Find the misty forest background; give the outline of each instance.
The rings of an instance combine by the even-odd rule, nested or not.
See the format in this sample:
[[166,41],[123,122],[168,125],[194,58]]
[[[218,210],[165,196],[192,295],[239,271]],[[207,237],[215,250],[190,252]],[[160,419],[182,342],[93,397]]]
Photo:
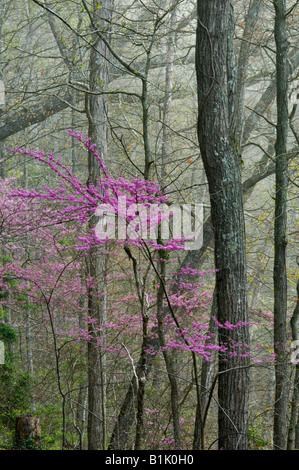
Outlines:
[[[239,449],[299,449],[299,366],[292,355],[298,333],[298,172],[299,101],[298,66],[299,0],[143,0],[63,0],[0,0],[0,79],[5,89],[5,99],[0,106],[0,206],[1,230],[0,339],[5,345],[5,363],[0,365],[0,448],[112,450]],[[93,230],[94,219],[90,216],[84,227],[75,221],[45,223],[48,208],[63,214],[64,203],[55,189],[50,200],[32,196],[59,187],[62,175],[29,151],[34,148],[55,156],[82,184],[90,196],[104,174],[91,148],[70,135],[70,129],[91,139],[117,185],[128,188],[123,181],[156,182],[172,204],[204,204],[203,245],[192,251],[120,245],[114,241],[80,250],[78,246],[84,231]],[[22,418],[35,428],[23,436],[16,428],[16,422]],[[30,230],[23,228],[30,218]]]

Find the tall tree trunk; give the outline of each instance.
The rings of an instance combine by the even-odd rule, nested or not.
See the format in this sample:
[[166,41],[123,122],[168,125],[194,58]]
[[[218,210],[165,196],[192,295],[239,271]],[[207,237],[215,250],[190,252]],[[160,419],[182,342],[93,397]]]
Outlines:
[[286,448],[287,412],[287,379],[286,336],[287,294],[286,254],[287,198],[287,185],[288,181],[287,170],[287,156],[288,108],[288,99],[287,95],[288,85],[288,65],[287,61],[288,39],[286,25],[286,0],[274,0],[275,14],[276,68],[277,106],[277,131],[275,148],[276,156],[276,183],[275,206],[274,245],[274,311],[274,351],[276,359],[275,366],[275,376],[276,380],[274,414],[274,449],[280,450]]
[[[211,215],[215,238],[216,291],[218,319],[221,324],[227,321],[233,324],[247,321],[245,238],[245,231],[240,164],[239,157],[235,152],[233,142],[230,136],[227,72],[228,30],[231,4],[229,0],[199,0],[196,51],[196,65],[198,89],[198,135],[201,153],[208,181],[211,204]],[[219,428],[219,448],[226,450],[238,450],[247,449],[249,373],[249,358],[219,353],[219,371],[218,388],[219,410],[218,424]],[[242,327],[229,330],[219,328],[219,341],[229,348],[237,344],[246,348],[249,343],[249,334],[247,325]]]
[[138,384],[136,397],[137,401],[136,424],[136,431],[134,449],[136,450],[140,450],[142,446],[144,429],[144,414],[145,392],[146,381],[147,359],[147,355],[146,351],[148,344],[148,320],[149,320],[144,301],[144,297],[141,307],[142,311],[142,335],[141,356],[139,364],[139,368],[137,374]]
[[[90,331],[92,338],[88,345],[88,450],[106,449],[106,356],[104,350],[104,332],[98,334],[95,323],[90,323]],[[99,154],[103,159],[107,160],[107,122],[108,104],[106,95],[102,94],[109,81],[108,64],[108,51],[106,46],[97,35],[96,40],[90,55],[90,93],[86,99],[86,110],[89,127],[89,135],[96,146]],[[87,258],[88,274],[95,284],[89,289],[88,300],[88,313],[92,320],[97,320],[97,325],[103,325],[106,320],[106,268],[107,258],[104,253],[105,247],[91,250]],[[98,2],[94,0],[92,13],[93,25],[108,37],[112,12],[112,0],[102,0],[100,8]],[[88,183],[96,186],[100,173],[99,165],[90,151],[88,158]],[[95,221],[91,220],[91,228]]]
[[[294,441],[296,438],[299,417],[298,414],[299,385],[299,363],[297,362],[295,366],[295,375],[293,385],[292,399],[291,404],[290,419],[288,431],[288,435],[287,450],[292,450],[293,448]],[[298,330],[299,308],[299,278],[297,284],[297,291],[296,304],[291,320],[290,319],[292,338],[293,342],[298,342]],[[295,343],[297,348],[297,343]]]

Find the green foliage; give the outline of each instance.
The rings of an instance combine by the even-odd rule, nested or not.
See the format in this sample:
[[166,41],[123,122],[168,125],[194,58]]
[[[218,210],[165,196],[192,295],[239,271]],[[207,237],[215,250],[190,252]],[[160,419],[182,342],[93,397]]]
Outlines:
[[43,450],[61,450],[62,434],[62,426],[61,405],[58,401],[57,403],[52,403],[47,406],[39,405],[35,411],[35,416],[41,418],[43,425],[42,440],[41,445]]
[[40,448],[40,446],[38,442],[37,443],[37,439],[34,435],[33,437],[26,437],[17,447],[16,445],[14,446],[18,448],[18,450],[39,450]]
[[241,169],[244,164],[243,156],[242,155],[239,150],[238,144],[236,139],[234,136],[234,146],[235,152],[238,157],[240,161]]
[[10,325],[0,321],[0,340],[5,342],[6,344],[10,344],[16,341],[17,337],[17,335],[14,327]]
[[30,399],[31,377],[27,374],[23,372],[17,372],[11,363],[9,366],[5,365],[0,366],[0,429],[1,433],[0,448],[7,448],[13,445],[15,422],[15,416],[25,414],[31,408]]
[[74,241],[71,236],[65,235],[67,236],[65,236],[58,241],[61,245],[66,247],[70,247],[74,245]]
[[0,423],[9,426],[14,420],[16,415],[26,413],[30,408],[30,395],[31,377],[27,374],[21,371],[16,371],[12,365],[8,366],[1,366],[0,373]]
[[[17,334],[15,329],[12,325],[4,323],[3,319],[0,323],[0,340],[4,342],[6,346],[5,351],[5,364],[0,366],[0,423],[2,434],[6,436],[6,440],[11,438],[10,434],[14,426],[15,416],[19,414],[24,414],[30,409],[30,399],[31,377],[26,373],[17,369],[16,361],[16,357],[11,351],[9,347],[17,340]],[[3,312],[1,312],[3,318]]]
[[260,429],[254,428],[250,428],[248,432],[249,442],[250,447],[257,450],[268,446],[270,444],[262,438],[262,433]]

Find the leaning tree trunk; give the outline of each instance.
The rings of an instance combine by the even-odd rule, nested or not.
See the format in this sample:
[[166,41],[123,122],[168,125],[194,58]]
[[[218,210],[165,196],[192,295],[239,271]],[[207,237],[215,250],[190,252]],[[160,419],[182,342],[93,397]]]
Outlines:
[[276,59],[277,116],[277,132],[275,148],[276,156],[276,183],[275,206],[274,245],[274,339],[275,367],[275,393],[273,441],[274,449],[279,450],[286,449],[287,411],[287,367],[286,346],[287,288],[286,255],[287,197],[287,185],[288,181],[287,170],[287,157],[286,150],[288,127],[288,64],[287,59],[288,41],[286,25],[286,0],[278,0],[273,2],[275,7],[275,27]]
[[[198,135],[201,153],[208,181],[211,206],[212,224],[214,228],[215,242],[216,290],[218,320],[222,324],[227,321],[233,324],[247,321],[245,242],[245,231],[240,164],[239,158],[235,151],[229,128],[229,107],[227,74],[228,52],[228,29],[231,5],[229,0],[198,0],[198,17],[196,51],[196,65],[198,89]],[[247,449],[249,369],[249,360],[247,356],[240,357],[219,353],[218,399],[219,403],[218,425],[219,429],[219,448],[226,450],[238,450]],[[246,349],[249,343],[249,334],[247,326],[230,330],[219,328],[219,341],[229,348],[237,344]]]

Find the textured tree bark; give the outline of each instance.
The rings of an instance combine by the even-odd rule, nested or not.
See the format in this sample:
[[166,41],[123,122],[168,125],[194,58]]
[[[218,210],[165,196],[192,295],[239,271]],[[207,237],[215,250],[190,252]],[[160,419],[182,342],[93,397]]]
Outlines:
[[[252,112],[245,121],[243,128],[244,128],[242,139],[242,147],[247,143],[251,133],[254,129],[261,115],[263,115],[275,99],[276,95],[276,84],[274,79],[268,86],[253,109],[256,112]],[[299,51],[295,51],[291,56],[289,60],[290,69],[295,70],[299,67]]]
[[[133,376],[130,382],[130,384],[123,402],[116,422],[109,443],[108,450],[126,450],[127,446],[127,442],[129,438],[130,430],[134,422],[135,416],[135,406],[137,394],[137,384],[135,376]],[[142,357],[140,361],[141,364]]]
[[[88,423],[87,427],[88,439],[88,450],[106,449],[106,356],[104,350],[104,332],[97,333],[94,323],[90,323],[90,331],[92,338],[88,344]],[[109,55],[106,44],[97,36],[95,47],[91,50],[90,59],[90,94],[86,96],[86,111],[89,127],[89,135],[96,146],[100,157],[105,161],[107,157],[107,126],[108,102],[105,94],[101,93],[107,85],[109,80],[108,59]],[[95,284],[89,289],[88,300],[88,311],[91,319],[96,320],[98,325],[103,325],[106,320],[106,275],[107,257],[104,253],[105,246],[93,250],[88,254],[87,265],[88,274]],[[92,21],[93,27],[99,30],[108,37],[112,12],[112,0],[103,0],[99,9],[98,1],[93,1]],[[100,168],[93,154],[89,151],[88,160],[88,184],[97,185],[97,180],[100,175]],[[90,220],[90,229],[95,220]]]
[[[106,296],[104,279],[106,270],[106,257],[97,250],[93,250],[88,254],[87,267],[88,276],[94,280],[94,286],[89,289],[88,296],[88,315],[92,321],[89,325],[89,331],[91,338],[88,343],[88,422],[87,426],[88,442],[88,450],[104,449],[105,447],[105,382],[105,354],[103,351],[103,340],[102,335],[98,333],[97,327],[105,322],[106,316]],[[95,319],[97,324],[92,323]]]
[[142,442],[144,429],[144,414],[145,394],[146,378],[147,360],[147,356],[146,349],[148,345],[148,316],[145,310],[145,306],[143,302],[142,309],[142,324],[143,334],[141,350],[141,357],[140,366],[138,372],[137,402],[136,423],[136,432],[135,439],[134,450],[140,450],[142,446]]
[[41,428],[39,419],[31,416],[17,416],[16,419],[15,436],[16,448],[21,449],[36,450],[40,448],[41,432]]
[[286,449],[287,411],[287,365],[286,348],[287,336],[286,332],[287,296],[286,250],[287,242],[286,238],[287,220],[287,193],[288,179],[287,170],[288,166],[287,161],[288,106],[288,65],[287,61],[288,41],[286,22],[286,0],[274,0],[275,12],[275,28],[274,32],[276,45],[276,78],[277,100],[277,131],[275,148],[276,156],[276,183],[274,237],[274,269],[273,273],[274,281],[274,351],[276,360],[275,365],[275,376],[276,380],[275,389],[274,420],[273,439],[274,449],[279,450]]
[[[299,363],[296,363],[295,368],[295,374],[293,382],[293,387],[291,405],[289,425],[288,431],[287,450],[293,450],[294,440],[296,441],[296,437],[299,417],[298,414],[299,385]],[[299,278],[297,284],[297,292],[296,305],[292,317],[290,321],[292,337],[292,341],[298,341],[298,330],[299,308]],[[297,445],[294,446],[297,448]]]
[[[216,291],[218,319],[221,324],[227,321],[233,324],[247,321],[245,233],[240,165],[239,157],[235,152],[233,142],[230,136],[227,72],[228,30],[231,4],[229,0],[199,0],[196,51],[196,65],[198,89],[198,135],[201,153],[208,181],[211,204],[211,216],[215,239],[215,266],[218,271],[216,275]],[[232,356],[228,353],[219,355],[219,370],[218,389],[219,411],[218,421],[219,433],[219,448],[226,450],[236,450],[247,449],[249,369],[249,361],[247,357]],[[249,343],[248,326],[231,330],[219,329],[219,342],[225,344],[230,351],[237,344],[246,349]]]

